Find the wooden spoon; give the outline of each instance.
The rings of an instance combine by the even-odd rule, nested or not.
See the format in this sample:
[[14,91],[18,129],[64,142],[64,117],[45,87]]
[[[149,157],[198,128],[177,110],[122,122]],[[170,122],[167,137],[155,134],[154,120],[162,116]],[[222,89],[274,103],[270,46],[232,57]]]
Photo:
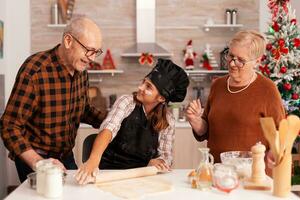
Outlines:
[[290,115],[287,117],[288,125],[288,132],[286,138],[286,149],[287,153],[291,153],[292,148],[294,141],[298,135],[300,128],[300,120],[298,116],[294,115]]
[[277,130],[276,132],[276,127],[273,118],[269,117],[264,117],[266,118],[260,118],[260,123],[263,130],[264,135],[267,140],[269,144],[275,160],[275,163],[277,163],[278,159],[280,146],[279,141],[279,136]]
[[286,148],[286,139],[288,132],[289,124],[287,119],[283,119],[283,121],[282,119],[279,125],[279,144],[280,142],[279,155],[278,160],[280,161],[283,156],[283,154]]

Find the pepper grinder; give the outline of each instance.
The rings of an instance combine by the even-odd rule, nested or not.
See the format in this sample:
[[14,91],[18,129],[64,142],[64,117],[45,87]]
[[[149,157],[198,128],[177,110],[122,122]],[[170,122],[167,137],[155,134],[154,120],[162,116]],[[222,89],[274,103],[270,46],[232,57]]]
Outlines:
[[271,181],[267,176],[265,172],[265,163],[264,159],[266,147],[260,142],[256,143],[251,149],[253,162],[252,163],[252,171],[251,178],[246,180],[244,183],[244,188],[246,189],[259,190],[270,190],[271,188]]

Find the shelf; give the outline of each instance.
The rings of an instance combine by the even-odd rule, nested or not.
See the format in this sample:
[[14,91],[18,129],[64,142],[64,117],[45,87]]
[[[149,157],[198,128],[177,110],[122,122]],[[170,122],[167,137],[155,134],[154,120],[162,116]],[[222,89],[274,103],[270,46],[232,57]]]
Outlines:
[[120,74],[125,72],[122,70],[88,70],[88,73],[91,74],[111,74],[113,76],[116,74]]
[[228,72],[228,70],[185,70],[185,71],[189,77],[190,76],[204,75],[211,74],[227,74]]
[[136,43],[131,47],[124,51],[121,55],[123,57],[140,57],[142,53],[150,53],[155,57],[170,57],[174,55],[159,45],[155,43]]
[[47,24],[47,27],[52,28],[65,28],[66,26],[66,24]]
[[211,75],[209,76],[214,75],[224,75],[228,73],[228,70],[185,70],[185,71],[192,81],[193,80],[195,82],[201,82],[205,80],[206,78],[206,76]]
[[97,78],[89,78],[89,82],[94,82],[98,83],[102,82],[102,78],[101,75],[107,74],[113,76],[116,74],[120,74],[125,72],[122,70],[88,70],[88,74],[91,74],[96,75]]
[[[156,26],[155,28],[158,30],[167,30],[169,29],[186,30],[199,29],[199,26]],[[100,28],[105,29],[134,29],[137,27],[131,26],[103,26]],[[66,27],[66,24],[48,24],[47,27],[52,28],[62,28]]]
[[230,30],[234,30],[235,28],[239,28],[243,27],[243,24],[206,24],[203,26],[205,31],[210,31],[210,29],[221,28],[229,28]]

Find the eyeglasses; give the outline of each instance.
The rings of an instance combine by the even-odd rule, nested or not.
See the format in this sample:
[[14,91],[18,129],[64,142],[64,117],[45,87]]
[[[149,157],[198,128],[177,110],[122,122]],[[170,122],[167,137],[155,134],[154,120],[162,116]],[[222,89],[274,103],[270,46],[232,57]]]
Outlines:
[[93,47],[92,49],[87,47],[80,42],[77,38],[70,34],[74,39],[77,43],[78,43],[84,48],[86,52],[85,51],[85,56],[88,57],[95,55],[95,57],[96,57],[100,56],[103,52],[103,50],[101,48],[97,50],[96,51]]
[[231,63],[233,60],[235,65],[236,66],[240,68],[243,68],[246,64],[255,60],[257,59],[255,59],[247,61],[241,60],[243,59],[235,58],[235,56],[229,52],[228,51],[225,55],[225,59],[226,59],[228,63]]

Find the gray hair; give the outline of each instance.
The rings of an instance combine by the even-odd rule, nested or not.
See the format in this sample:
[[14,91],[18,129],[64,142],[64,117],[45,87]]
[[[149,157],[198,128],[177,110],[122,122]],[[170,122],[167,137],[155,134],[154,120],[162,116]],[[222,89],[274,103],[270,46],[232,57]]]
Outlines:
[[87,20],[88,21],[90,21],[90,19],[86,17],[77,17],[73,19],[67,24],[67,25],[64,30],[63,35],[67,34],[71,34],[75,36],[76,37],[81,37],[83,35],[85,28]]
[[253,30],[242,30],[244,31],[239,31],[239,32],[235,34],[231,41],[230,40],[229,46],[236,44],[244,45],[248,45],[249,49],[250,57],[256,58],[255,59],[260,57],[265,53],[266,43],[265,39],[263,35],[257,31]]

